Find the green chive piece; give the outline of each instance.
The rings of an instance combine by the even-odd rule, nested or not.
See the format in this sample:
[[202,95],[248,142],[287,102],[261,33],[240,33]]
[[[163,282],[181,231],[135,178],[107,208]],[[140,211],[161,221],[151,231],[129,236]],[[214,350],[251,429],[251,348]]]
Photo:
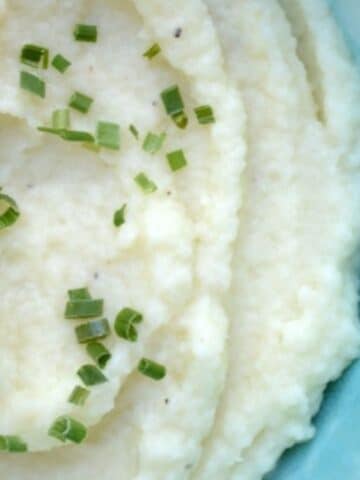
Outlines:
[[149,132],[146,137],[144,141],[142,146],[143,150],[151,154],[155,154],[156,153],[161,149],[166,138],[166,134],[164,133],[159,134],[161,135],[157,135],[151,132]]
[[42,67],[40,68],[46,69],[48,68],[49,58],[49,51],[47,48],[37,45],[27,44],[22,47],[20,59],[22,63],[37,68]]
[[111,355],[107,348],[102,344],[98,342],[92,342],[87,344],[86,349],[88,354],[95,362],[99,368],[104,369],[111,358]]
[[15,201],[10,196],[0,193],[0,231],[4,229],[13,225],[18,219],[20,215],[19,209]]
[[87,364],[88,365],[83,365],[78,371],[77,373],[78,375],[86,386],[92,386],[104,383],[108,381],[108,380],[102,372],[97,367],[93,365]]
[[116,150],[120,150],[120,127],[118,124],[109,122],[98,122],[97,127],[96,136],[98,145],[100,145],[109,149]]
[[214,123],[216,121],[212,107],[208,105],[203,105],[194,109],[194,111],[197,117],[199,123],[203,125]]
[[93,300],[93,299],[86,299],[82,300],[71,300],[67,302],[65,313],[65,319],[77,319],[97,317],[101,316],[103,313],[103,303],[104,303],[102,299]]
[[159,380],[163,379],[166,375],[166,368],[162,365],[151,360],[144,358],[139,362],[138,367],[138,371],[147,376],[155,380]]
[[184,108],[184,103],[178,86],[174,85],[166,89],[161,93],[161,97],[165,108],[168,115],[172,116],[177,114],[183,112]]
[[57,418],[48,431],[48,435],[66,443],[66,439],[74,443],[79,444],[83,442],[87,435],[87,429],[83,424],[68,416],[63,416],[58,418]]
[[104,319],[96,320],[78,326],[75,330],[78,342],[81,344],[87,343],[96,340],[102,339],[110,335],[111,332],[109,323],[107,319],[103,318]]
[[75,142],[85,142],[90,143],[90,144],[95,142],[95,140],[94,136],[87,132],[78,131],[72,130],[62,130],[60,133],[60,137],[65,140]]
[[69,299],[74,301],[79,300],[87,300],[91,299],[91,296],[87,287],[85,287],[81,288],[68,290],[68,295]]
[[25,71],[20,71],[20,87],[25,90],[29,92],[42,98],[45,98],[46,94],[46,85],[44,81],[38,77]]
[[125,217],[126,209],[127,205],[125,203],[123,206],[114,213],[113,222],[115,226],[115,227],[119,227],[123,225],[125,222]]
[[157,188],[156,184],[147,177],[147,176],[144,172],[140,172],[134,179],[134,180],[143,191],[144,193],[149,194],[154,192],[158,189]]
[[12,453],[23,453],[27,451],[28,449],[27,444],[18,436],[0,436],[0,450],[2,451],[6,451]]
[[126,340],[133,342],[137,341],[138,333],[135,325],[141,323],[143,319],[142,314],[131,308],[128,307],[121,310],[118,314],[115,320],[114,329],[118,336],[123,338]]
[[69,106],[84,114],[88,112],[94,100],[90,97],[79,92],[75,92],[71,97],[69,102]]
[[161,52],[161,48],[159,44],[157,43],[155,43],[143,53],[143,56],[150,60],[152,59]]
[[186,157],[185,156],[183,150],[177,150],[167,154],[167,159],[170,167],[172,171],[176,171],[186,167],[187,163]]
[[139,139],[139,133],[136,127],[132,124],[129,127],[129,129],[130,131],[137,140]]
[[47,127],[36,127],[40,132],[52,134],[56,135],[63,139],[63,140],[77,142],[85,142],[90,144],[95,142],[94,136],[87,132],[77,131],[73,130],[59,129]]
[[84,406],[90,394],[90,391],[81,386],[75,386],[68,400],[68,402],[78,406]]
[[61,109],[59,110],[55,110],[52,115],[52,127],[55,129],[69,129],[70,127],[70,113],[69,109]]
[[93,25],[77,24],[75,27],[73,34],[76,41],[89,42],[96,42],[97,40],[97,26]]
[[188,123],[188,118],[184,111],[171,116],[172,119],[177,126],[177,127],[181,129],[185,129],[187,127]]
[[63,56],[61,54],[57,54],[53,59],[51,64],[55,69],[61,73],[65,73],[67,69],[71,66],[71,62]]

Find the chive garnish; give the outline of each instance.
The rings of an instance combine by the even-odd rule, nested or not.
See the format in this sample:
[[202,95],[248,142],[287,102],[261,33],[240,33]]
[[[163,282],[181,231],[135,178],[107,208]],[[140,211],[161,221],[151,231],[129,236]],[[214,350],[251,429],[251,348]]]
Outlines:
[[97,40],[97,26],[93,25],[77,24],[75,27],[73,34],[76,41],[91,42],[96,42]]
[[144,358],[139,362],[138,367],[138,371],[147,376],[155,380],[159,380],[163,379],[166,375],[166,369],[164,366],[149,359]]
[[133,136],[138,140],[139,136],[139,133],[136,127],[132,124],[130,124],[129,127],[129,129]]
[[86,300],[91,299],[91,296],[87,287],[85,287],[81,288],[68,290],[68,295],[69,299],[74,301],[79,300]]
[[185,156],[183,150],[177,150],[167,154],[167,159],[170,167],[172,171],[176,171],[181,169],[185,167],[187,165],[187,161]]
[[103,299],[97,299],[96,300],[90,299],[83,299],[81,300],[69,300],[67,303],[65,313],[65,318],[70,319],[76,319],[98,317],[103,314]]
[[20,215],[19,209],[15,201],[9,196],[2,193],[0,187],[0,231],[4,229],[13,225],[18,219]]
[[142,189],[144,193],[149,194],[154,192],[158,189],[157,188],[156,184],[148,178],[146,174],[144,172],[140,172],[134,179],[138,186]]
[[161,94],[161,96],[166,112],[173,120],[178,127],[184,129],[188,123],[188,119],[184,111],[184,103],[178,86],[174,85],[164,90]]
[[152,59],[161,52],[161,48],[159,44],[157,43],[155,43],[143,53],[143,56],[150,60]]
[[28,449],[27,444],[18,436],[14,436],[8,435],[10,436],[0,436],[0,450],[9,452],[10,453],[23,453],[27,451]]
[[125,214],[127,205],[125,203],[122,207],[115,212],[113,218],[113,222],[116,227],[118,227],[122,226],[125,222]]
[[63,56],[61,54],[57,54],[53,59],[51,64],[55,69],[61,73],[65,73],[67,69],[71,66],[71,62]]
[[194,111],[197,117],[199,123],[203,125],[214,123],[216,121],[212,107],[208,105],[203,105],[194,109]]
[[188,124],[188,118],[184,111],[179,113],[178,113],[171,116],[172,119],[177,126],[181,129],[185,129]]
[[118,124],[109,122],[98,122],[97,127],[96,134],[97,144],[103,147],[114,150],[120,150],[120,127]]
[[97,367],[93,365],[87,364],[88,365],[83,365],[78,371],[77,373],[78,375],[86,386],[92,386],[104,383],[108,381],[108,380],[102,372]]
[[44,81],[38,77],[25,71],[20,71],[20,87],[25,90],[29,92],[42,98],[45,98],[46,94],[46,85]]
[[111,332],[109,323],[107,319],[103,318],[104,319],[95,320],[78,326],[75,330],[78,342],[81,344],[90,342],[96,340],[102,339],[108,336]]
[[89,397],[90,393],[90,391],[81,386],[75,386],[68,400],[68,402],[78,406],[84,406],[88,397]]
[[27,44],[22,47],[20,58],[21,62],[27,65],[37,68],[42,67],[40,68],[46,69],[48,68],[49,56],[49,51],[47,48],[37,45]]
[[90,97],[86,95],[79,92],[74,92],[69,101],[69,105],[72,109],[73,108],[82,113],[87,113],[89,110],[94,100]]
[[57,418],[48,431],[48,435],[66,443],[66,439],[74,443],[80,444],[86,437],[87,433],[87,429],[83,424],[68,416],[63,416],[58,418]]
[[70,128],[70,113],[69,109],[62,109],[58,110],[55,110],[52,115],[52,127],[55,129],[65,129],[65,130]]
[[155,154],[156,153],[161,149],[166,138],[166,134],[164,133],[159,134],[161,135],[157,135],[151,132],[149,132],[144,140],[142,148],[143,148],[143,150],[151,154]]
[[142,314],[131,308],[123,308],[118,314],[115,320],[114,328],[117,335],[129,341],[134,342],[138,339],[138,333],[135,325],[141,323],[143,319]]
[[102,344],[98,342],[92,342],[87,344],[86,349],[88,354],[95,362],[99,368],[104,369],[111,358],[111,355],[107,348]]
[[46,133],[53,134],[58,136],[64,140],[68,141],[79,142],[94,143],[95,141],[94,136],[87,132],[71,130],[62,129],[58,129],[46,127],[38,127],[37,129],[41,132]]
[[168,88],[161,92],[161,97],[165,108],[168,115],[172,116],[181,112],[184,110],[184,105],[182,97],[178,86],[175,85]]

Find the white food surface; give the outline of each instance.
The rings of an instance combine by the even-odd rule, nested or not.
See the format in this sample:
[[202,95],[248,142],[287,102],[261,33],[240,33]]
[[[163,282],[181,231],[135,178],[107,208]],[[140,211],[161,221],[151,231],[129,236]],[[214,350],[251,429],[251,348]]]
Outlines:
[[[337,377],[360,349],[356,307],[357,299],[354,256],[360,234],[358,209],[360,188],[354,144],[359,132],[357,84],[344,46],[322,0],[178,0],[70,1],[40,0],[30,7],[25,0],[1,2],[1,13],[0,185],[19,202],[21,218],[13,227],[0,233],[1,330],[0,395],[0,434],[20,434],[34,453],[22,455],[0,454],[0,475],[13,480],[71,479],[142,480],[260,480],[286,447],[313,436],[312,420],[327,381]],[[112,336],[106,342],[114,356],[105,371],[110,382],[93,388],[86,407],[74,407],[65,401],[77,381],[76,370],[89,359],[74,337],[75,322],[63,318],[67,289],[88,285],[93,295],[105,299],[105,314],[112,323],[119,309],[129,305],[145,314],[136,345]],[[36,126],[48,124],[53,110],[64,107],[75,89],[96,99],[88,115],[72,112],[73,128],[94,131],[98,119],[121,124],[121,151],[96,153],[36,131]],[[47,80],[47,96],[45,101],[19,89],[19,52],[24,42],[45,45],[73,61],[64,76],[52,69],[37,72]],[[55,417],[68,413],[92,428],[84,445],[63,447],[46,433]],[[191,122],[185,131],[178,130],[165,114],[158,93],[173,83],[180,86]],[[129,123],[135,124],[143,137],[149,131],[168,133],[164,149],[152,158],[128,132]],[[136,372],[137,361],[145,355],[167,365],[167,379],[155,383]],[[97,44],[73,42],[72,29],[76,23],[98,24],[99,36]],[[213,106],[217,121],[213,126],[198,126],[191,109],[207,102]],[[189,162],[188,168],[173,174],[166,163],[165,153],[183,147]],[[158,185],[158,192],[145,196],[132,179],[142,170]],[[126,225],[116,230],[111,216],[123,203],[127,203]],[[149,63],[141,54],[156,40],[163,52]],[[181,26],[180,39],[173,34]],[[331,39],[331,56],[326,46]]]

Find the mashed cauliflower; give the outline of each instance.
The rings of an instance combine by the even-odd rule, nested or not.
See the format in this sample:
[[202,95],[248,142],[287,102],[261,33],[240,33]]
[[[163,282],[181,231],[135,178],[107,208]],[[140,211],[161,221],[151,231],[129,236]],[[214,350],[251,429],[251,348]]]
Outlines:
[[[0,3],[0,74],[3,92],[0,101],[1,188],[17,202],[21,214],[16,223],[0,231],[1,332],[0,435],[17,435],[27,445],[27,454],[0,453],[0,475],[11,480],[59,479],[150,480],[261,480],[286,448],[315,434],[310,420],[319,407],[324,386],[358,355],[360,344],[356,307],[355,255],[360,235],[358,153],[355,148],[359,131],[357,80],[341,38],[322,0],[103,0],[38,0],[31,8],[25,0],[6,0]],[[82,383],[76,372],[82,365],[92,363],[84,346],[78,343],[73,329],[81,322],[63,318],[68,290],[86,286],[94,298],[104,299],[104,315],[113,327],[118,312],[127,306],[142,313],[137,342],[129,342],[112,332],[103,342],[112,356],[103,372],[108,381],[91,387],[87,402],[81,407],[67,401],[74,387]],[[120,149],[93,148],[38,131],[38,126],[50,126],[53,110],[65,108],[75,90],[94,99],[87,115],[71,109],[71,129],[93,133],[99,120],[120,124]],[[51,67],[37,70],[20,63],[19,52],[26,43],[48,47],[51,59],[60,52],[72,63],[63,75]],[[89,433],[82,445],[64,444],[48,434],[52,422],[63,415],[75,418]],[[159,93],[173,85],[179,86],[190,123],[180,130],[165,112]],[[46,98],[41,98],[19,87],[20,70],[35,74],[46,82]],[[140,359],[149,358],[166,367],[166,377],[157,383],[137,370]],[[72,32],[78,23],[98,26],[97,42],[76,42]],[[164,146],[153,155],[141,147],[148,132],[166,133]],[[187,167],[172,172],[166,154],[181,149],[187,157]],[[194,108],[211,104],[216,121],[208,125],[198,124]],[[157,189],[146,194],[133,179],[142,171]],[[113,213],[126,203],[125,223],[118,229],[113,225]],[[142,53],[157,42],[162,51],[149,61]],[[135,124],[138,140],[128,129]]]

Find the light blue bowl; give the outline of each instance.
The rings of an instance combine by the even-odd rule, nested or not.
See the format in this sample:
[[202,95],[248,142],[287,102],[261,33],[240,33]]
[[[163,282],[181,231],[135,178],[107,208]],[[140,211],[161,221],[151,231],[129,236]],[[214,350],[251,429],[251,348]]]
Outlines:
[[[283,457],[275,471],[266,477],[266,480],[360,480],[360,360],[351,367],[339,381],[330,385],[327,390],[322,408],[315,420],[317,431],[316,437],[308,443],[289,450]],[[345,35],[352,53],[360,68],[360,0],[327,0],[337,20]]]

